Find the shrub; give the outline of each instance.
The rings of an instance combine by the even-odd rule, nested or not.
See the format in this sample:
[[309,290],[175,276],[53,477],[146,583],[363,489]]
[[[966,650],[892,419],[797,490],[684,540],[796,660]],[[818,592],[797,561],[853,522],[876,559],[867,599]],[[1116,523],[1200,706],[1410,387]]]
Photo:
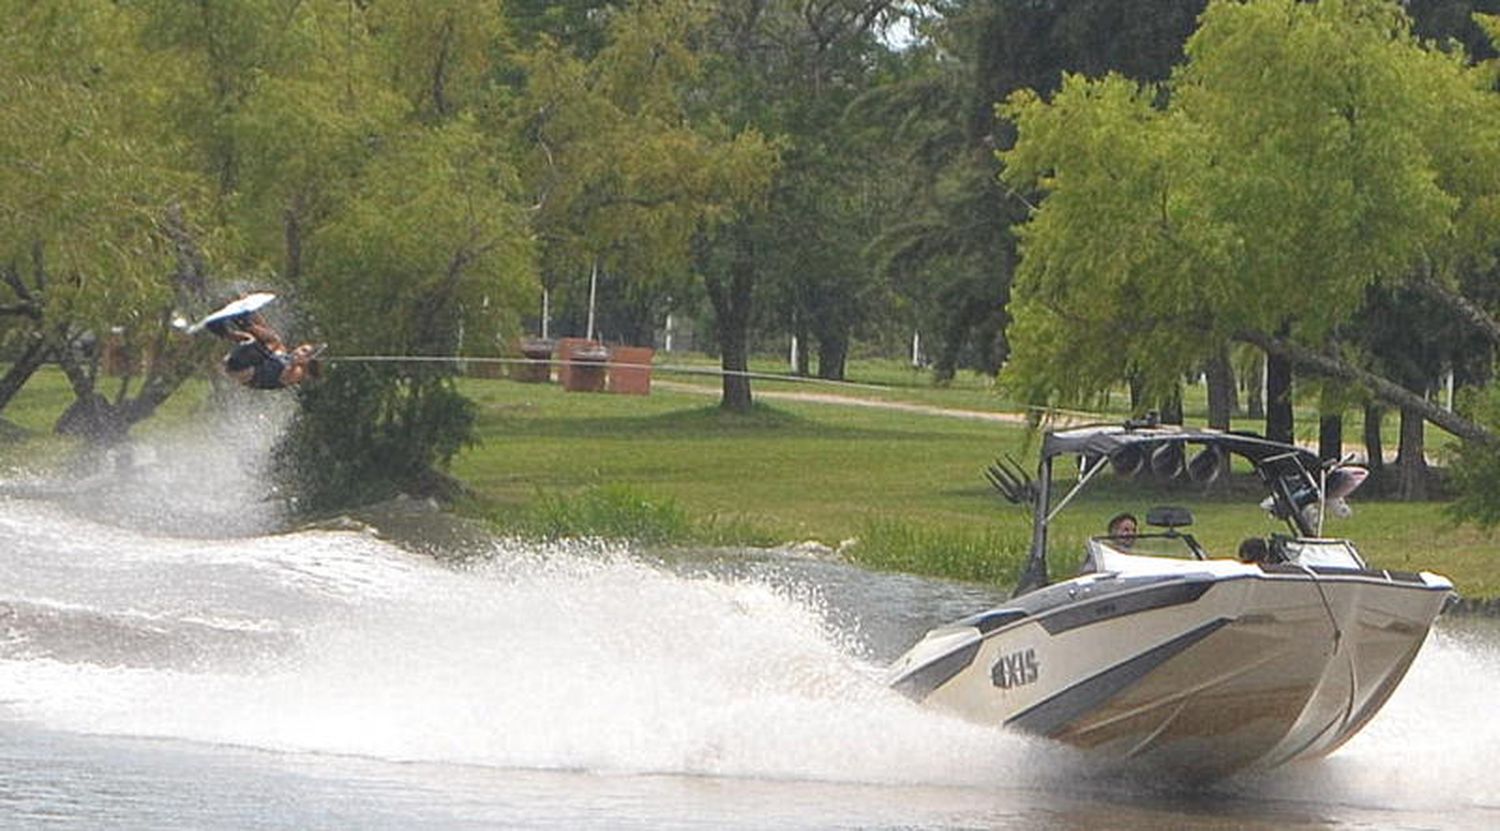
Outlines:
[[857,543],[850,548],[849,555],[854,562],[868,567],[980,582],[1010,584],[1016,582],[1029,548],[1029,539],[1015,529],[999,528],[980,529],[941,527],[897,520],[873,519],[866,523]]
[[768,546],[776,541],[746,522],[710,517],[706,519],[694,518],[672,498],[651,495],[629,485],[607,484],[572,493],[550,492],[538,494],[534,500],[517,509],[490,514],[489,519],[507,533],[531,539],[594,538],[619,539],[648,544],[690,544]]

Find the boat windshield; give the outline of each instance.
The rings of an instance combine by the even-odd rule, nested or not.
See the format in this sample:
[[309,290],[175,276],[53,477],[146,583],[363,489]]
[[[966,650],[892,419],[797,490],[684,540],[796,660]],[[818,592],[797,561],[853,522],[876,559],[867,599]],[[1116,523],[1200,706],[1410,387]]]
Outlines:
[[1183,559],[1197,559],[1196,544],[1189,535],[1179,534],[1141,534],[1128,543],[1123,539],[1107,536],[1097,536],[1092,538],[1096,544],[1117,552],[1135,555],[1167,557]]

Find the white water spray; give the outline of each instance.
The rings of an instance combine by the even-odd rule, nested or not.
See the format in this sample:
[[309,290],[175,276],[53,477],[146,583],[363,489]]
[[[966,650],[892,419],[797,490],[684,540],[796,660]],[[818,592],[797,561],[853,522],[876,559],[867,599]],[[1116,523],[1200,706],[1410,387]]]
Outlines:
[[[70,731],[170,738],[271,749],[506,767],[898,782],[980,783],[1032,779],[1056,769],[1034,759],[1071,755],[1034,741],[949,720],[921,710],[885,689],[818,609],[763,581],[681,577],[616,550],[568,546],[542,551],[497,546],[489,565],[455,572],[363,534],[321,531],[219,542],[112,533],[41,506],[11,504],[7,513],[28,512],[3,532],[23,535],[20,568],[47,571],[9,603],[93,617],[101,641],[149,620],[162,641],[194,640],[189,663],[169,659],[174,650],[144,640],[132,660],[53,642],[41,631],[25,631],[0,666],[0,695],[12,717]],[[66,523],[74,544],[58,574],[49,524]],[[260,633],[258,648],[246,648],[244,632]]]
[[1500,627],[1474,622],[1490,630],[1487,636],[1438,630],[1430,637],[1404,681],[1374,720],[1334,755],[1318,762],[1291,766],[1228,785],[1235,793],[1304,802],[1338,801],[1362,807],[1449,812],[1465,808],[1480,811],[1500,811],[1500,710],[1495,701],[1495,691],[1500,688]]
[[223,537],[272,531],[284,520],[285,498],[271,481],[271,452],[293,418],[296,403],[289,397],[236,389],[221,390],[225,406],[206,408],[198,419],[168,434],[150,433],[113,448],[77,458],[62,471],[13,473],[0,482],[0,494],[64,505],[88,520],[185,536]]

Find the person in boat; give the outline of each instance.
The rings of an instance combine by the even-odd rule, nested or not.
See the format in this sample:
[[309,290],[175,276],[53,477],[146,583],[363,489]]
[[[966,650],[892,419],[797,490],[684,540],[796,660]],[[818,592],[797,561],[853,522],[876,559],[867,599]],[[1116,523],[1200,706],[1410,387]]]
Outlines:
[[1253,537],[1243,540],[1240,544],[1238,550],[1238,560],[1247,563],[1262,563],[1270,561],[1270,549],[1265,539],[1258,537]]
[[316,344],[304,343],[289,351],[282,338],[257,311],[243,314],[210,323],[205,327],[215,334],[236,343],[223,360],[222,368],[225,374],[246,387],[269,390],[294,386],[309,378],[317,378],[321,373],[321,363],[316,356],[320,350]]
[[1128,512],[1122,512],[1109,520],[1107,527],[1108,536],[1122,549],[1128,549],[1133,546],[1138,532],[1138,521],[1134,515]]

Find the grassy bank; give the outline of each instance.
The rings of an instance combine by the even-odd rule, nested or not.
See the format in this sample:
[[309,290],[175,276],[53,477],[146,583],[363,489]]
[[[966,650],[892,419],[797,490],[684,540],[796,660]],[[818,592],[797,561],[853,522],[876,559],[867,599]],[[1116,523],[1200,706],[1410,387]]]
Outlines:
[[[567,393],[555,386],[472,379],[463,384],[480,405],[483,444],[460,455],[454,471],[485,497],[483,511],[503,524],[535,524],[539,505],[560,516],[572,499],[600,514],[659,511],[672,516],[682,538],[755,543],[815,540],[831,546],[857,539],[844,549],[852,558],[874,567],[991,581],[1011,580],[1028,541],[1027,516],[999,500],[981,478],[984,466],[998,454],[1034,459],[1033,437],[1021,425],[779,398],[743,418],[719,412],[714,398],[680,390],[656,391],[649,397]],[[1352,537],[1377,567],[1434,570],[1451,576],[1466,596],[1500,596],[1500,540],[1471,526],[1455,527],[1436,503],[1356,502],[1356,516],[1330,527],[1330,533]],[[1074,551],[1117,510],[1143,513],[1150,504],[1188,503],[1199,519],[1194,530],[1212,552],[1231,553],[1242,537],[1277,530],[1255,506],[1258,494],[1149,493],[1130,487],[1108,487],[1086,496],[1061,516],[1054,537],[1057,551]],[[599,509],[600,493],[624,485],[629,496]]]

